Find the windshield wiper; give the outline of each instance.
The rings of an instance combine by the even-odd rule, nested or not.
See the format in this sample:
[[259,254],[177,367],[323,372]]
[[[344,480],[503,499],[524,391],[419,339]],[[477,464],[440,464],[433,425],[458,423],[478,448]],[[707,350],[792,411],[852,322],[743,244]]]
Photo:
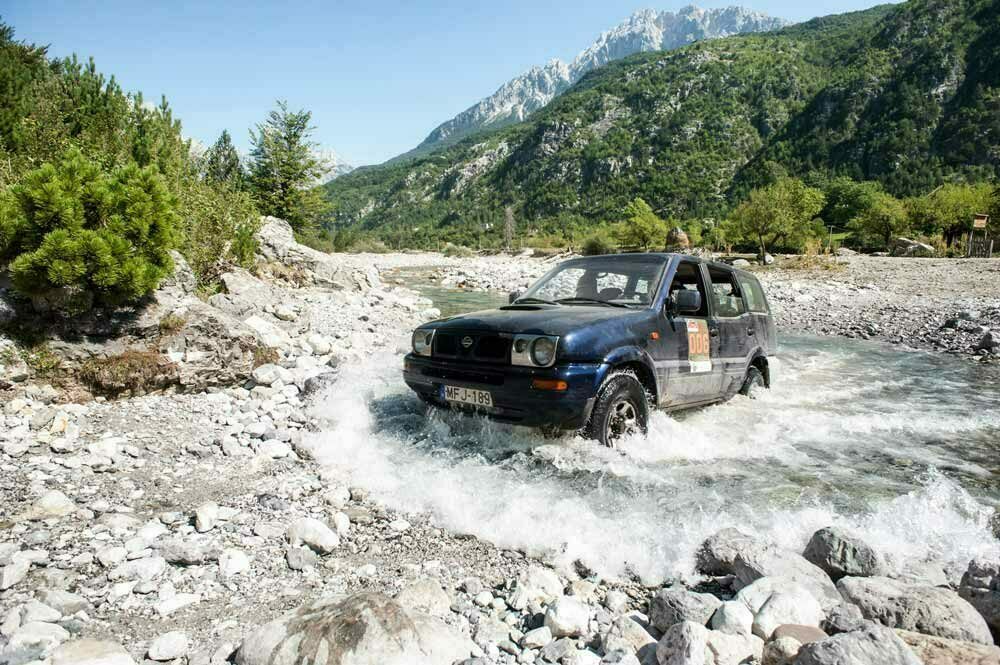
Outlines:
[[629,308],[627,304],[593,298],[581,297],[572,297],[559,299],[555,302],[562,304],[567,304],[576,302],[579,303],[590,303],[623,308]]
[[557,305],[561,302],[554,301],[533,297],[523,297],[515,300],[512,304],[518,304],[537,303],[553,305]]

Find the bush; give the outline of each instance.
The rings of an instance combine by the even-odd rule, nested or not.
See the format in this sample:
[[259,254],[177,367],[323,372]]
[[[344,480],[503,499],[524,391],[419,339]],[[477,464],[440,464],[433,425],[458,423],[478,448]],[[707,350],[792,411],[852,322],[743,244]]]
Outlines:
[[130,349],[119,355],[105,358],[96,358],[89,360],[80,367],[79,378],[97,394],[116,396],[127,393],[134,395],[165,388],[178,382],[178,368],[166,358],[153,351]]
[[450,243],[446,243],[442,251],[443,255],[447,257],[468,258],[475,256],[475,252],[467,247]]
[[173,268],[169,253],[175,244],[176,204],[155,169],[130,164],[109,173],[83,157],[78,150],[71,150],[56,164],[47,164],[28,174],[21,183],[12,187],[0,209],[0,261],[9,261],[14,288],[25,296],[53,297],[54,307],[74,313],[88,308],[94,303],[115,305],[137,300],[152,291]]
[[253,265],[257,246],[256,233],[259,229],[260,219],[249,193],[200,181],[191,181],[181,194],[182,212],[181,236],[182,252],[202,285],[215,280],[232,264],[249,269]]
[[581,251],[583,255],[588,256],[602,255],[614,253],[616,250],[614,243],[608,238],[600,233],[589,236],[584,242]]

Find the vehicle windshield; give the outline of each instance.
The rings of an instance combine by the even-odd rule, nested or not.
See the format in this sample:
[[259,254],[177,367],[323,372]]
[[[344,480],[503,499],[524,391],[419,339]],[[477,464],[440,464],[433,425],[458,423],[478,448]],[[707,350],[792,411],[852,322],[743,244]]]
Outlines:
[[614,259],[603,257],[574,260],[560,265],[541,278],[519,298],[517,302],[540,301],[569,305],[607,305],[628,307],[649,306],[654,297],[667,262],[663,257],[635,257],[621,256]]

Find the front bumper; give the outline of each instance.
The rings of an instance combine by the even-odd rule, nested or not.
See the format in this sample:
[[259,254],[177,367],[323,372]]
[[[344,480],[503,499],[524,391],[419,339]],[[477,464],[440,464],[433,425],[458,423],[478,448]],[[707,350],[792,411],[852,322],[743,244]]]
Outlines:
[[[480,413],[498,421],[533,427],[549,426],[561,429],[579,429],[587,423],[598,391],[608,367],[599,363],[589,364],[575,363],[543,368],[463,363],[418,356],[411,353],[404,358],[404,380],[410,388],[435,404]],[[445,401],[442,395],[444,385],[463,387],[489,391],[494,405],[490,408],[467,407]],[[532,382],[535,378],[564,380],[568,385],[566,391],[539,390],[532,387]]]

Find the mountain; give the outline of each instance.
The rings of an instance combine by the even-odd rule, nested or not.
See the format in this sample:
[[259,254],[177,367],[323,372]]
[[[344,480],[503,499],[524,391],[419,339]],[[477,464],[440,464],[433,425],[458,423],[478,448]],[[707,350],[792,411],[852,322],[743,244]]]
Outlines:
[[321,184],[327,183],[341,176],[354,170],[356,167],[348,163],[335,151],[331,149],[317,149],[315,154],[322,164],[324,170],[323,174],[319,179]]
[[882,182],[891,193],[901,196],[925,193],[945,181],[994,179],[1000,172],[1000,0],[911,0],[906,3],[817,19],[773,32],[702,41],[677,50],[639,53],[595,69],[525,121],[473,136],[409,162],[372,167],[342,177],[326,187],[337,214],[331,223],[375,230],[382,234],[406,231],[412,244],[465,239],[511,207],[520,227],[571,234],[599,222],[618,219],[625,204],[640,195],[662,216],[701,218],[721,216],[750,189],[778,173],[814,178],[841,175]]
[[739,7],[704,10],[688,5],[677,12],[646,10],[637,12],[615,28],[603,34],[568,64],[556,59],[543,66],[537,66],[504,84],[493,94],[434,129],[418,147],[396,159],[418,156],[443,145],[450,144],[482,129],[497,127],[521,121],[533,112],[543,107],[591,70],[611,62],[639,52],[670,50],[701,40],[746,33],[774,30],[785,25],[785,21]]

